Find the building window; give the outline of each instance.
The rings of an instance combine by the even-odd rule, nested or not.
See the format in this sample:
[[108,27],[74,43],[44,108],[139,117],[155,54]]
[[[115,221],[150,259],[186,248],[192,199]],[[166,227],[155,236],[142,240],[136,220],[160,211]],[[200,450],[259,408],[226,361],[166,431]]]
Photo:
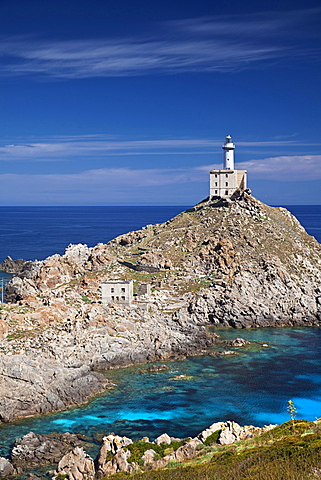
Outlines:
[[228,195],[228,190],[226,190],[225,193],[225,195]]
[[215,182],[215,186],[219,185],[218,184],[218,182]]
[[226,178],[228,178],[228,174],[226,174]]
[[125,296],[123,296],[121,297],[122,301],[125,301]]
[[121,292],[125,292],[125,288],[121,288]]
[[114,288],[111,288],[111,293],[114,293]]
[[116,295],[116,300],[119,301],[119,297],[117,296]]
[[215,174],[215,178],[219,177],[217,176],[219,175]]
[[114,296],[111,296],[111,299],[114,300]]
[[218,194],[218,190],[215,190],[215,194]]
[[226,187],[228,187],[228,182],[226,182]]

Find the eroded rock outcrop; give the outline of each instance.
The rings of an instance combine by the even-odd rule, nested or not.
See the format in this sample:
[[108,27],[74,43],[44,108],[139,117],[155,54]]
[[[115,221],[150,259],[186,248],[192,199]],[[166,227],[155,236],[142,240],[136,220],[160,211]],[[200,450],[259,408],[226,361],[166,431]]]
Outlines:
[[40,359],[32,358],[25,355],[15,355],[10,357],[0,354],[0,394],[1,398],[0,409],[0,422],[9,422],[16,418],[38,414],[42,414],[65,409],[72,405],[83,404],[91,395],[101,393],[109,384],[103,375],[90,371],[89,366],[65,367],[56,361],[48,361],[44,362]]
[[68,480],[94,480],[95,476],[95,472],[94,463],[93,459],[80,447],[75,447],[72,451],[68,453],[60,460],[57,470],[57,474],[52,477],[53,480],[60,479],[63,475],[67,475]]
[[77,437],[79,436],[70,433],[41,435],[30,432],[21,438],[16,439],[12,449],[10,459],[12,464],[16,471],[21,473],[31,466],[35,466],[46,465],[59,462],[63,454],[68,452],[71,448],[82,445],[84,442]]
[[[272,326],[321,325],[321,246],[316,240],[308,235],[296,219],[286,209],[268,207],[244,191],[230,201],[208,200],[162,224],[149,225],[136,232],[130,232],[109,242],[90,248],[85,245],[70,245],[62,256],[54,255],[39,263],[31,275],[15,276],[7,286],[8,298],[17,302],[3,308],[0,313],[0,352],[12,356],[19,352],[29,358],[58,362],[61,368],[76,368],[103,369],[204,352],[216,339],[205,330],[208,325],[242,328]],[[147,299],[136,298],[131,306],[101,304],[100,284],[109,279],[132,279],[139,282],[141,269],[144,281],[150,286],[151,293]],[[34,413],[34,404],[26,399],[11,414],[9,404],[3,418],[12,418],[20,412]],[[4,369],[0,383],[9,389],[10,405],[18,405],[20,400],[13,401],[15,383],[10,383]],[[55,399],[51,404],[52,411],[60,407],[60,400]],[[71,402],[71,396],[64,395],[63,408]],[[78,388],[83,388],[79,380]]]

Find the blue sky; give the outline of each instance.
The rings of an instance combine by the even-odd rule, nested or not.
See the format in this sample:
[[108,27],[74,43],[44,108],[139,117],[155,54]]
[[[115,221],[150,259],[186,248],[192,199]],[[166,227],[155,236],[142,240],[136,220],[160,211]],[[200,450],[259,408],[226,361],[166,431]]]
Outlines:
[[0,205],[193,205],[208,195],[209,169],[221,167],[223,138],[230,133],[236,145],[236,165],[248,169],[249,185],[256,197],[269,204],[321,204],[320,67],[321,7],[318,1],[228,1],[224,2],[167,0],[157,1],[51,0],[0,0]]

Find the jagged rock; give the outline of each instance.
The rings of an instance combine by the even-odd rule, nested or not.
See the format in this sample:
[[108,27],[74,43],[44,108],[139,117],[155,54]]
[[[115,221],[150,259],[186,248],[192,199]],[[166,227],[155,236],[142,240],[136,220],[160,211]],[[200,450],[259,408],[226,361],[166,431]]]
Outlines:
[[111,454],[116,454],[118,450],[120,450],[122,447],[127,446],[133,443],[131,439],[125,436],[123,437],[116,435],[112,435],[112,434],[105,437],[103,437],[103,444],[100,450],[100,454],[102,457],[106,456],[107,451],[113,453]]
[[0,458],[0,478],[6,478],[10,475],[13,475],[15,472],[15,470],[13,466],[8,459],[1,457]]
[[63,454],[67,453],[71,448],[83,444],[83,442],[75,435],[70,433],[41,435],[30,432],[21,438],[16,439],[11,452],[10,458],[12,463],[16,470],[20,472],[24,471],[26,467],[42,465],[58,462]]
[[125,472],[132,473],[138,470],[138,466],[134,463],[128,462],[128,458],[129,458],[131,454],[129,450],[126,451],[120,448],[113,457],[112,459],[99,464],[98,465],[96,474],[97,478],[101,478],[104,476],[113,475],[119,472]]
[[83,265],[87,262],[92,250],[91,248],[88,248],[88,246],[84,244],[80,244],[74,245],[75,244],[70,244],[66,249],[64,253],[63,258],[65,258],[72,261],[77,264]]
[[1,263],[0,264],[0,269],[9,273],[20,273],[27,262],[26,260],[20,259],[14,260],[9,256],[7,256],[5,260]]
[[57,474],[52,477],[52,480],[56,480],[59,475],[67,475],[68,480],[93,480],[95,477],[95,469],[93,460],[83,449],[79,447],[75,447],[72,451],[66,454],[59,462],[57,470]]
[[144,463],[144,466],[152,465],[154,462],[154,460],[156,453],[153,449],[150,449],[145,451],[142,457],[141,457]]
[[201,432],[197,437],[201,442],[203,442],[211,435],[215,432],[222,429],[224,425],[224,422],[215,422],[209,427]]
[[156,445],[160,445],[162,443],[170,444],[171,443],[171,439],[167,433],[164,433],[155,439],[154,442]]
[[202,443],[198,438],[196,438],[189,441],[184,445],[178,448],[177,450],[150,464],[153,469],[163,468],[167,466],[171,462],[182,462],[192,458],[196,455],[197,451],[197,446]]
[[229,342],[229,344],[234,347],[240,347],[248,345],[252,344],[251,343],[249,340],[241,338],[237,338],[233,340]]

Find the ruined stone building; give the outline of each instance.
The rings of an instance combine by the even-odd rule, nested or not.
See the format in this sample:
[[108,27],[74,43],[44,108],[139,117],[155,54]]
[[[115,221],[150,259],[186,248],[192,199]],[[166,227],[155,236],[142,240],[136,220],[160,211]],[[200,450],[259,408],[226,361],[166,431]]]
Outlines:
[[133,298],[133,280],[111,280],[109,281],[105,281],[101,286],[102,298],[102,302],[106,304],[112,303],[128,305],[132,304]]

